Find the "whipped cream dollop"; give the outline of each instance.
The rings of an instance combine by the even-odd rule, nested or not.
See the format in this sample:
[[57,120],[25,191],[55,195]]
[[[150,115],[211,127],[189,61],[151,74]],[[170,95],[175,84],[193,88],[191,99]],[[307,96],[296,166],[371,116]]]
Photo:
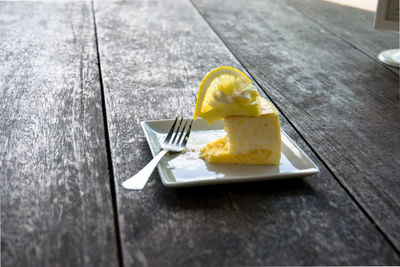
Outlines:
[[209,105],[211,106],[215,106],[223,104],[225,105],[237,102],[252,102],[256,101],[256,97],[258,94],[257,90],[253,85],[249,84],[247,87],[239,91],[240,90],[232,90],[231,94],[229,95],[218,89],[214,90],[214,91],[210,100]]

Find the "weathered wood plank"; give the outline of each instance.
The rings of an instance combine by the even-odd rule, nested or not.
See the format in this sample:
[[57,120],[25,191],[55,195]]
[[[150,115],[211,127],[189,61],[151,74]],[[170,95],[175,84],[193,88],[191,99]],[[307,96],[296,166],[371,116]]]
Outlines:
[[[314,0],[287,0],[287,4],[295,8],[304,15],[315,21],[323,27],[321,30],[322,34],[326,30],[330,31],[336,34],[341,38],[362,51],[378,62],[378,54],[384,50],[399,48],[399,36],[397,32],[391,31],[377,30],[373,28],[374,12],[364,10],[351,7],[347,7],[326,1]],[[399,69],[385,65],[394,72],[399,75]]]
[[104,134],[99,77],[92,13],[90,2],[49,3],[31,2],[0,2],[0,100],[0,140],[1,154],[0,169],[1,191],[1,266],[118,266],[107,158]]
[[321,169],[321,174],[307,179],[247,184],[215,186],[175,190],[163,187],[156,171],[143,191],[131,191],[123,189],[119,184],[139,170],[152,158],[139,122],[144,120],[170,118],[175,114],[192,115],[199,83],[203,76],[211,69],[221,65],[229,65],[243,69],[188,1],[168,1],[95,2],[96,25],[98,30],[99,48],[105,94],[116,191],[124,262],[126,266],[201,266],[303,264],[309,265],[314,264],[395,264],[400,262],[398,254],[359,209],[330,173],[317,159],[287,122],[282,120],[283,127],[317,163]]
[[[246,68],[261,85],[272,99],[322,158],[334,173],[396,246],[400,250],[400,117],[399,94],[399,76],[390,71],[330,32],[321,33],[321,27],[312,21],[307,21],[299,12],[280,1],[256,1],[246,2],[239,0],[228,4],[223,1],[194,0],[196,6],[214,29]],[[354,17],[349,16],[344,23],[351,24]]]

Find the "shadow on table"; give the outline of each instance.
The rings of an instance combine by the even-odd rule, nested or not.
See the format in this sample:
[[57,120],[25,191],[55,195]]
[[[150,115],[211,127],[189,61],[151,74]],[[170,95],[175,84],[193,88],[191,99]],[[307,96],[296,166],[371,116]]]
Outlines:
[[244,183],[228,184],[214,185],[175,189],[165,188],[159,192],[159,197],[166,206],[178,206],[183,209],[210,208],[217,208],[222,205],[225,205],[227,201],[232,202],[253,202],[253,201],[266,203],[291,199],[290,202],[295,198],[301,199],[302,197],[313,196],[317,194],[313,187],[304,179],[295,179],[276,180],[268,181]]

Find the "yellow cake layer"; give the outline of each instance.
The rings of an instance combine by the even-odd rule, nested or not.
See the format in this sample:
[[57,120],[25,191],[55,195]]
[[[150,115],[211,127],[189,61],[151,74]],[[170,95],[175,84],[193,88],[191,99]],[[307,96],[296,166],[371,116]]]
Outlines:
[[270,102],[260,96],[260,117],[242,116],[227,116],[222,120],[225,126],[226,136],[206,145],[200,152],[200,157],[211,163],[255,164],[278,165],[280,161],[281,151],[281,136],[279,118],[279,114],[275,107]]
[[229,152],[229,147],[228,140],[227,136],[221,138],[214,142],[208,144],[200,150],[200,157],[210,163],[217,163],[224,164],[222,163],[233,164],[238,164],[261,165],[279,165],[281,155],[280,151],[273,151],[266,149],[262,149],[254,150],[250,152],[242,154],[234,154]]

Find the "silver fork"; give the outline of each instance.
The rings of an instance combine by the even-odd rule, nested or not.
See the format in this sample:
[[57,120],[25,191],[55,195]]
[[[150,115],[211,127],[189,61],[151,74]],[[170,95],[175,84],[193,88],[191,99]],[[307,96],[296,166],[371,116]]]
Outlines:
[[183,118],[180,119],[178,125],[175,130],[175,127],[178,121],[178,117],[176,117],[174,122],[161,146],[162,150],[140,171],[135,175],[122,183],[122,186],[128,189],[139,190],[143,189],[153,171],[159,162],[167,152],[182,152],[186,146],[191,130],[193,120],[186,120],[182,128],[181,127],[183,120]]

